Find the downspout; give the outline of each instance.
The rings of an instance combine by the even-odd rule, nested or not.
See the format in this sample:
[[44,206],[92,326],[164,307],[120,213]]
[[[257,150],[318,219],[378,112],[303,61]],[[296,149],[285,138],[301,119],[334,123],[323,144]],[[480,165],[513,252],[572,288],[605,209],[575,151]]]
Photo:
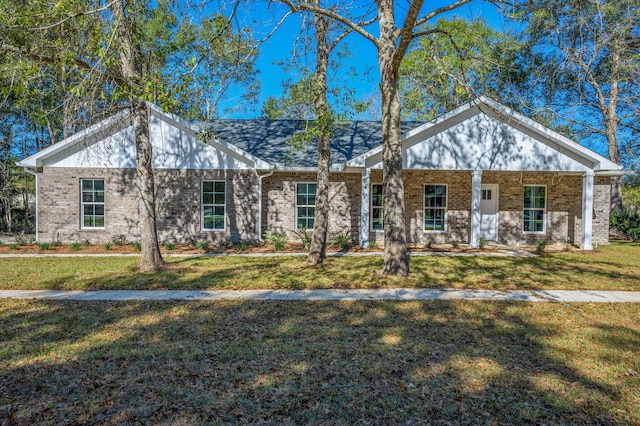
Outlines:
[[38,215],[38,177],[37,173],[27,168],[24,169],[24,170],[35,177],[35,241],[38,242],[39,240],[39,234],[38,230],[39,226]]
[[258,193],[259,197],[258,204],[258,241],[263,242],[265,241],[262,237],[262,201],[263,197],[262,194],[263,180],[264,178],[272,176],[275,170],[272,170],[268,173],[263,175],[259,175],[259,189]]

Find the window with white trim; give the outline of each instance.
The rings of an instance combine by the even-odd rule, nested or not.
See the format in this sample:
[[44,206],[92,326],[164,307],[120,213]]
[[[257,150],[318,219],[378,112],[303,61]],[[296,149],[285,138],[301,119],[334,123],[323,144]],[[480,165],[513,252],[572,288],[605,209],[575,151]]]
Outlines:
[[528,233],[545,233],[546,202],[546,186],[524,186],[523,209],[523,232]]
[[226,191],[226,183],[223,181],[202,181],[202,224],[204,230],[224,230],[225,228]]
[[315,207],[316,183],[297,183],[296,188],[296,224],[298,228],[303,227],[308,229],[312,229],[314,225]]
[[424,194],[424,231],[445,231],[447,204],[447,186],[442,184],[430,184],[425,185]]
[[104,228],[105,220],[105,201],[104,179],[81,179],[81,224],[83,229],[95,228],[100,229]]
[[375,231],[380,231],[384,229],[383,212],[383,184],[372,184],[371,191],[371,229]]

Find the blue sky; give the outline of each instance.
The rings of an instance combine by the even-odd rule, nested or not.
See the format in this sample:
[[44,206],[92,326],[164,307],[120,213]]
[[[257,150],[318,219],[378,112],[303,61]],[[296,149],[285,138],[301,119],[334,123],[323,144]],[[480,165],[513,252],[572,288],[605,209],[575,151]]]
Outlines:
[[[290,56],[296,39],[299,35],[300,21],[299,16],[290,16],[271,38],[260,47],[258,65],[261,90],[257,110],[252,112],[243,111],[231,114],[228,118],[251,118],[259,115],[262,103],[270,96],[279,97],[282,92],[281,83],[288,77],[283,69],[276,64]],[[371,42],[356,34],[352,34],[343,41],[349,48],[352,56],[342,61],[344,67],[336,73],[337,81],[355,89],[357,98],[362,100],[377,97],[378,72],[377,65],[377,52]],[[247,19],[247,24],[254,28],[254,36],[258,39],[265,37],[288,10],[282,5],[271,3],[268,9],[264,7],[264,3],[254,4],[249,8],[238,12]],[[445,16],[460,16],[469,19],[483,19],[496,28],[504,29],[505,23],[493,5],[483,1],[474,1]],[[423,13],[451,2],[438,0],[434,2],[425,2]],[[368,5],[371,1],[361,1],[357,0],[354,5]],[[351,66],[357,71],[357,78],[350,72]],[[371,33],[377,29],[377,23],[370,28]],[[396,15],[401,18],[402,10]]]

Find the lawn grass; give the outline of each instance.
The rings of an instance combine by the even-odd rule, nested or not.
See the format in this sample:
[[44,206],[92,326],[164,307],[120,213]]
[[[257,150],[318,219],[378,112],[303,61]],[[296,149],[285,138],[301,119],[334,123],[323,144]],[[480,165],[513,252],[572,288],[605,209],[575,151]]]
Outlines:
[[640,420],[640,304],[572,304],[450,301],[414,302],[367,301],[355,302],[97,302],[0,300],[0,424],[392,424],[638,424]]
[[166,267],[158,273],[140,273],[136,267],[138,259],[134,257],[11,258],[0,259],[0,289],[73,289],[88,290],[111,289],[292,289],[413,287],[426,288],[489,289],[505,290],[514,289],[567,289],[640,291],[640,243],[617,243],[592,252],[560,253],[528,258],[414,256],[411,260],[411,276],[404,279],[381,277],[378,273],[382,268],[382,256],[329,258],[323,266],[311,267],[306,265],[304,257],[227,257],[169,258]]

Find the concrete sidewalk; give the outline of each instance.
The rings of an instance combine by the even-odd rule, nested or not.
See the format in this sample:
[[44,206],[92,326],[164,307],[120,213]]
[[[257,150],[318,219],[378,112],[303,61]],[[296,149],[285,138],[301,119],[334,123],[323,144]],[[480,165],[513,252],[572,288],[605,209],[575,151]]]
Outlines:
[[143,290],[66,291],[52,290],[0,290],[0,298],[17,299],[99,301],[97,300],[118,301],[132,301],[137,300],[156,301],[167,300],[200,301],[235,300],[316,301],[369,300],[468,300],[501,301],[552,302],[593,302],[616,303],[640,303],[640,292],[607,291],[556,290],[534,291],[517,290],[509,291],[482,290],[427,289],[399,288],[397,289],[366,289],[344,290],[338,289],[316,290],[215,290],[211,291],[199,290],[155,290],[151,291]]

